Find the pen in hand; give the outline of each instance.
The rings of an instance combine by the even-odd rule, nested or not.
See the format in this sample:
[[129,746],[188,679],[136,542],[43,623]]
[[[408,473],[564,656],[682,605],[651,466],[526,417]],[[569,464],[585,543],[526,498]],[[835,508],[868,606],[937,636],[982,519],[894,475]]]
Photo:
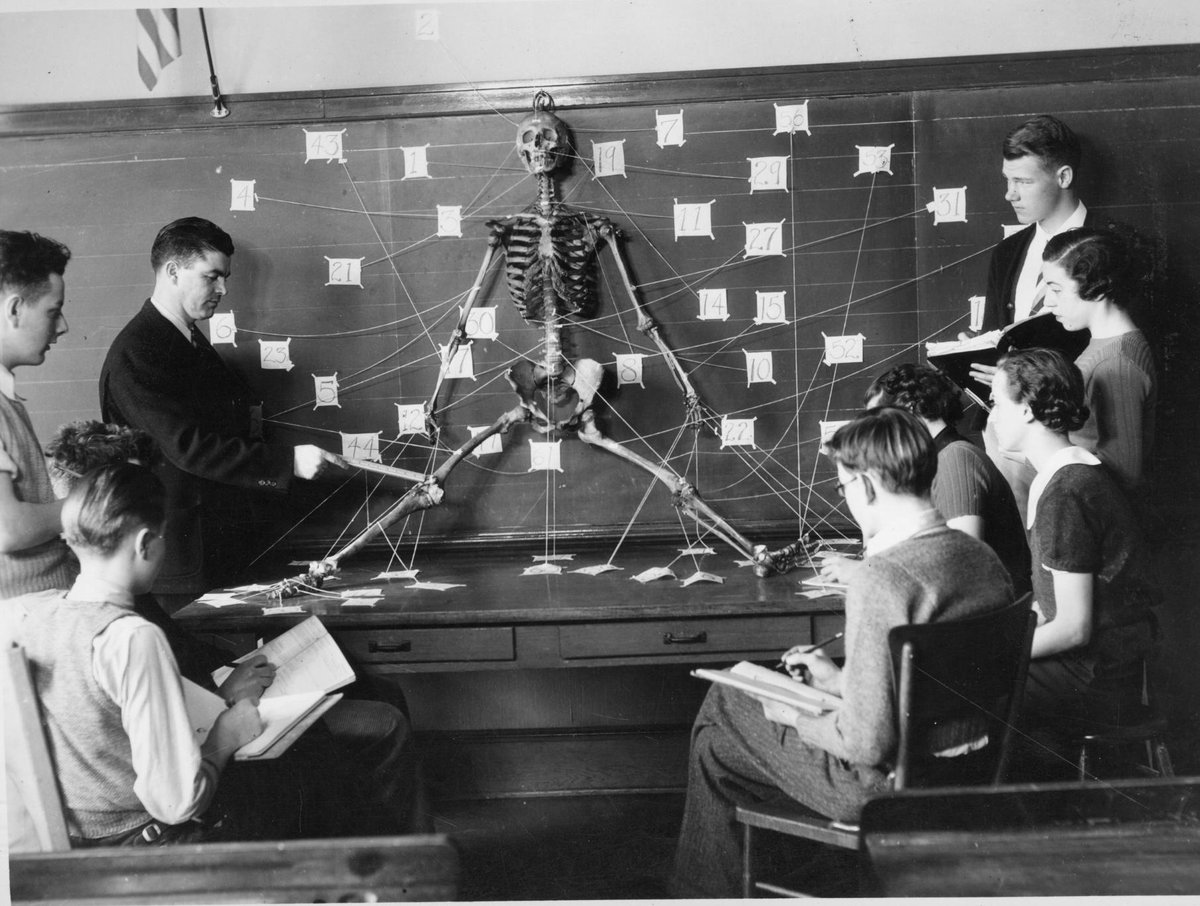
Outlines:
[[[811,653],[819,650],[844,637],[844,632],[839,631],[832,636],[819,642],[804,648],[798,653]],[[785,652],[775,669],[785,672],[791,675],[791,670],[785,659],[788,654],[799,651],[799,645]]]

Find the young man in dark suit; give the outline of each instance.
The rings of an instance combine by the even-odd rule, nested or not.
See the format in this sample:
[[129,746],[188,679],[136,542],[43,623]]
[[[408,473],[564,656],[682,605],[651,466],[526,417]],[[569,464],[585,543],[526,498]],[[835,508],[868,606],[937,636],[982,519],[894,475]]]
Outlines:
[[[245,512],[246,491],[285,492],[294,478],[313,479],[331,466],[344,465],[342,458],[313,445],[288,446],[265,443],[251,435],[251,391],[239,376],[229,369],[195,325],[212,317],[225,294],[234,247],[231,237],[216,224],[191,216],[168,224],[158,232],[150,255],[156,278],[153,294],[114,340],[100,374],[100,400],[104,421],[141,429],[153,439],[161,454],[155,469],[167,490],[164,571],[170,573],[153,586],[155,592],[195,594],[217,585],[239,543],[238,517]],[[400,833],[421,827],[415,757],[402,695],[393,692],[399,708],[383,701],[342,700],[321,719],[377,805],[377,815],[362,817],[364,833]]]
[[1044,293],[1039,280],[1043,250],[1050,238],[1068,229],[1092,224],[1095,218],[1077,197],[1075,183],[1081,160],[1080,141],[1069,127],[1053,116],[1039,115],[1017,127],[1006,136],[1002,148],[1002,174],[1006,184],[1005,198],[1011,205],[1018,221],[1027,227],[1003,239],[993,250],[990,262],[983,328],[989,330],[1008,325],[1035,312]]
[[[1006,186],[1005,198],[1011,205],[1019,223],[1028,225],[997,243],[991,255],[982,330],[987,331],[1001,328],[1041,312],[1046,287],[1041,278],[1042,253],[1050,239],[1067,230],[1106,221],[1089,211],[1076,194],[1075,184],[1081,160],[1080,140],[1067,125],[1053,116],[1042,114],[1019,125],[1004,138],[1002,173]],[[1021,455],[999,449],[993,434],[986,428],[983,433],[985,448],[1012,488],[1021,518],[1025,519],[1029,487],[1035,473]],[[1070,334],[1055,322],[1046,326],[1049,344],[1073,359],[1087,344],[1087,335]],[[973,365],[973,377],[989,387],[994,369],[987,366]]]
[[228,577],[229,558],[246,549],[236,541],[246,513],[245,491],[285,492],[294,478],[313,479],[332,465],[345,465],[340,457],[313,445],[288,446],[266,443],[254,436],[251,414],[252,394],[243,380],[227,366],[195,325],[212,317],[225,294],[234,248],[230,235],[208,220],[191,217],[175,221],[158,232],[150,255],[156,278],[152,296],[116,337],[106,357],[100,377],[100,403],[104,421],[142,429],[154,439],[163,460],[157,471],[168,491],[167,558],[155,592],[192,593],[205,591]]

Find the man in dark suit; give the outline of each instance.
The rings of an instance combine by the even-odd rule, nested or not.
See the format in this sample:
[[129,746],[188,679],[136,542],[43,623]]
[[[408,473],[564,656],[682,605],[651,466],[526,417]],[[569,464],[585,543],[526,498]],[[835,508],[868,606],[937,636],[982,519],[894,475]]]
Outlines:
[[1002,172],[1006,185],[1006,199],[1012,206],[1018,222],[1029,225],[998,243],[991,256],[983,325],[984,331],[1002,327],[1027,317],[1038,309],[1044,292],[1040,279],[1042,252],[1050,238],[1069,229],[1095,224],[1095,217],[1076,196],[1075,182],[1081,159],[1080,141],[1069,127],[1053,116],[1039,115],[1017,127],[1006,136],[1002,148],[1003,159]]
[[[1001,328],[1040,312],[1046,288],[1041,277],[1042,253],[1051,237],[1077,227],[1097,225],[1100,220],[1076,197],[1075,182],[1081,159],[1080,143],[1074,132],[1058,118],[1042,114],[1013,129],[1004,139],[1002,172],[1006,185],[1006,197],[1020,223],[1029,225],[1005,238],[994,247],[990,261],[986,299],[981,328],[985,331]],[[1000,450],[993,434],[985,428],[983,435],[985,448],[1012,488],[1021,517],[1025,521],[1029,486],[1035,474],[1022,455]],[[1060,349],[1071,360],[1088,344],[1086,330],[1072,334],[1055,322],[1044,327],[1045,344]],[[993,367],[972,365],[972,376],[990,387]]]
[[213,315],[225,294],[234,247],[228,233],[202,218],[182,218],[162,228],[150,252],[156,280],[152,296],[115,339],[105,359],[100,378],[100,403],[104,421],[142,429],[154,439],[163,460],[157,470],[168,490],[167,555],[155,592],[201,593],[226,578],[246,546],[236,543],[246,520],[245,491],[285,492],[294,478],[313,479],[331,465],[345,465],[341,458],[314,445],[287,446],[264,443],[253,435],[251,412],[252,394],[242,379],[227,367],[195,325]]
[[[331,466],[345,464],[341,458],[313,445],[287,446],[268,444],[252,436],[250,389],[221,359],[195,324],[212,317],[225,293],[234,246],[229,234],[205,219],[189,217],[167,224],[157,235],[150,255],[156,278],[152,296],[113,341],[100,374],[100,400],[104,421],[141,429],[155,441],[161,455],[155,468],[167,489],[166,550],[163,571],[171,574],[155,585],[155,592],[192,593],[212,588],[237,552],[239,514],[244,514],[246,490],[283,493],[294,478],[312,479]],[[415,753],[402,695],[396,690],[391,692],[399,707],[382,701],[342,700],[321,719],[362,795],[372,805],[368,812],[347,817],[344,833],[402,833],[422,828]],[[320,758],[311,770],[320,771]]]

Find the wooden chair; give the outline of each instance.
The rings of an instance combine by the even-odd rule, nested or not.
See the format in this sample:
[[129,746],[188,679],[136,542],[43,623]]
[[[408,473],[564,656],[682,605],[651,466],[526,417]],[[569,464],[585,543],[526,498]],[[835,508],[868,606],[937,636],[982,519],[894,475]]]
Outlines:
[[996,896],[1108,896],[1191,895],[1200,891],[1200,777],[1003,785],[998,787],[902,791],[873,799],[865,805],[861,820],[868,879],[865,892],[873,896],[978,898]]
[[[1016,719],[1020,709],[1035,623],[1028,594],[1012,605],[988,615],[961,620],[896,627],[888,634],[896,693],[898,746],[893,777],[894,788],[1001,782],[1007,769]],[[736,809],[736,818],[743,826],[743,896],[752,897],[757,889],[790,896],[797,892],[754,878],[754,831],[767,830],[847,849],[861,850],[860,827],[802,813],[793,807],[772,803]],[[948,720],[977,719],[986,729],[988,745],[976,752],[951,758],[934,757],[928,744],[930,731]]]
[[33,840],[21,839],[32,849],[45,852],[70,850],[70,846],[61,797],[41,721],[40,709],[23,649],[12,644],[4,653],[2,700],[4,716],[4,737],[9,804],[10,831],[15,823],[32,825]]
[[349,838],[247,843],[213,843],[160,847],[112,847],[15,856],[9,861],[12,903],[156,904],[444,901],[455,899],[458,891],[459,859],[453,844],[443,835]]
[[1173,766],[1166,742],[1168,730],[1168,722],[1159,709],[1153,694],[1147,664],[1142,665],[1142,714],[1139,719],[1113,725],[1084,720],[1080,720],[1074,730],[1072,745],[1076,751],[1077,776],[1079,781],[1095,780],[1095,758],[1098,751],[1131,748],[1136,746],[1145,750],[1145,762],[1137,767],[1144,774],[1155,777],[1175,777]]
[[8,866],[13,903],[35,902],[132,904],[136,903],[349,902],[446,901],[458,896],[459,854],[445,835],[355,838],[223,844],[214,843],[164,847],[114,847],[71,850],[62,803],[25,654],[15,644],[5,651],[3,686],[5,749],[10,794],[15,793],[24,805],[36,837],[30,851],[11,853]]

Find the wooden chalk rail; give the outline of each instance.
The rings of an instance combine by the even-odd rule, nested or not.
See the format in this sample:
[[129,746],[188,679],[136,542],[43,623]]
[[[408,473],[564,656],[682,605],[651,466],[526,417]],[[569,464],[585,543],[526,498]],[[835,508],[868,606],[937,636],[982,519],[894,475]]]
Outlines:
[[12,856],[10,865],[12,903],[119,904],[160,904],[448,901],[457,897],[459,874],[458,853],[445,835],[373,837],[246,843],[215,843],[160,847],[117,847]]

